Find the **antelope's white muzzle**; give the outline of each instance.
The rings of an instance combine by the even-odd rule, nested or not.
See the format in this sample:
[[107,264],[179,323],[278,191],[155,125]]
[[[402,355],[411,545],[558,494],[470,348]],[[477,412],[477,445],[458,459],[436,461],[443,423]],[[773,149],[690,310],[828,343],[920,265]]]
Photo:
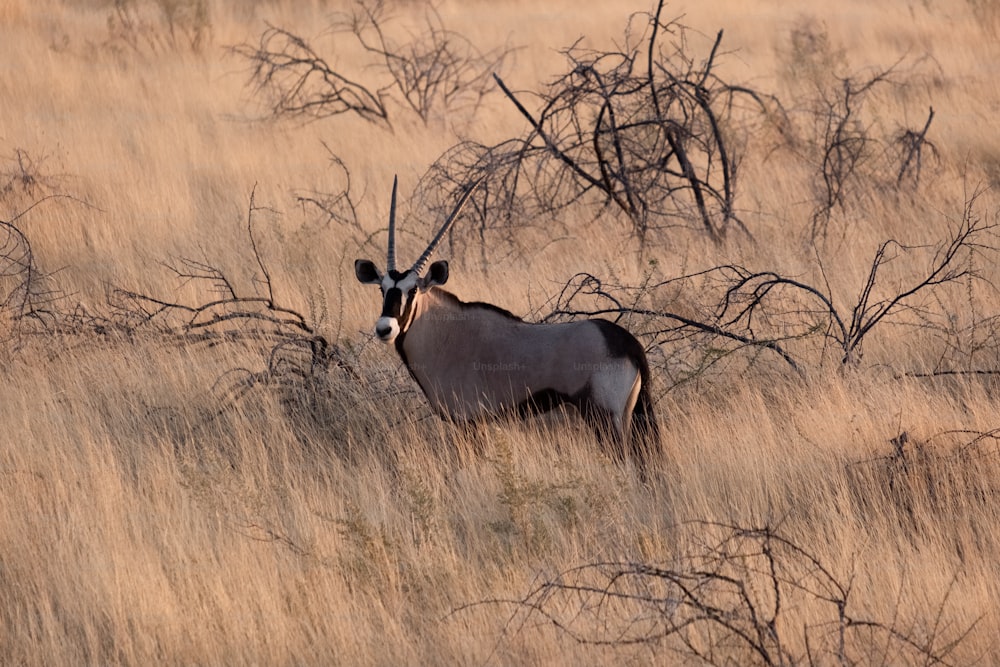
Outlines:
[[397,319],[392,317],[382,317],[377,320],[375,328],[375,332],[379,339],[387,343],[391,343],[397,336],[400,330]]

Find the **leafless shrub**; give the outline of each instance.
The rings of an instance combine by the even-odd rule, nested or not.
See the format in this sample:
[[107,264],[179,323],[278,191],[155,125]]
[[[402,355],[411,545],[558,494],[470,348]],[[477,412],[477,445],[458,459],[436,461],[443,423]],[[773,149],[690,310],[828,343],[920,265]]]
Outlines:
[[423,33],[407,42],[396,44],[387,34],[385,28],[390,20],[383,0],[356,0],[353,11],[339,16],[333,26],[335,32],[351,33],[368,53],[378,58],[393,81],[393,86],[407,106],[426,124],[434,113],[462,109],[476,110],[492,87],[490,74],[502,69],[513,49],[508,45],[484,52],[461,34],[447,29],[434,7],[430,4],[425,8]]
[[[974,524],[977,512],[992,512],[1000,493],[993,467],[1000,450],[1000,430],[977,431],[963,429],[943,431],[921,440],[904,430],[890,440],[891,450],[888,454],[848,464],[845,471],[854,511],[866,521],[873,521],[878,517],[887,517],[899,525],[905,535],[916,543],[936,533],[940,524]],[[953,547],[960,558],[968,557],[970,548],[993,553],[998,546],[992,536],[971,528],[967,531],[955,529]],[[973,540],[961,540],[960,535],[973,535]],[[870,489],[880,489],[874,497]]]
[[[573,641],[586,645],[623,648],[645,645],[676,658],[708,664],[784,665],[789,664],[886,664],[892,662],[951,664],[950,657],[976,624],[960,629],[942,621],[950,602],[946,594],[934,619],[908,619],[898,605],[888,617],[879,617],[855,601],[852,575],[840,576],[811,551],[772,526],[748,527],[711,522],[694,522],[678,528],[677,544],[692,543],[697,545],[673,557],[669,564],[620,561],[595,562],[569,569],[541,583],[520,599],[484,601],[458,608],[453,615],[479,605],[505,605],[513,609],[504,630],[507,639],[542,622]],[[804,608],[811,609],[807,619],[800,615]]]
[[[740,127],[741,99],[749,100],[754,114],[781,109],[776,101],[749,89],[724,82],[714,71],[722,37],[721,30],[703,61],[691,56],[684,27],[675,21],[661,21],[662,1],[654,13],[633,15],[622,48],[607,51],[583,48],[578,42],[563,50],[567,63],[566,72],[539,93],[516,93],[497,76],[498,86],[531,127],[526,137],[491,146],[463,143],[439,158],[425,178],[427,190],[489,176],[488,192],[494,201],[483,210],[497,217],[482,221],[482,228],[510,225],[515,208],[534,218],[550,218],[574,204],[589,205],[597,216],[608,212],[625,217],[634,236],[644,243],[650,232],[696,222],[714,241],[721,241],[731,224],[740,225],[735,206],[738,157],[731,135]],[[537,112],[530,111],[524,99],[530,96],[536,99]],[[661,41],[667,35],[674,39],[668,46]]]
[[[21,226],[24,217],[44,203],[57,199],[69,200],[87,207],[91,205],[70,195],[60,194],[49,194],[37,200],[8,220],[0,220],[0,351],[7,354],[20,350],[28,335],[44,333],[61,333],[99,330],[104,319],[89,315],[81,305],[71,308],[67,304],[67,296],[57,284],[52,274],[41,269],[29,238]],[[34,168],[25,168],[21,162],[23,173],[14,180],[26,192],[34,192],[39,189],[47,189],[46,179],[35,172]]]
[[[804,100],[804,114],[790,114],[791,128],[783,134],[783,142],[816,173],[814,196],[816,203],[812,213],[810,233],[812,239],[826,238],[832,218],[837,211],[846,211],[848,205],[878,192],[897,192],[905,188],[917,190],[928,152],[936,158],[936,146],[927,138],[935,112],[931,109],[922,129],[903,127],[897,122],[895,131],[890,131],[891,121],[872,112],[874,100],[889,91],[904,89],[920,79],[920,70],[934,61],[927,57],[908,62],[903,58],[886,68],[871,68],[851,73],[843,49],[834,49],[824,28],[807,19],[798,23],[790,33],[789,45],[779,54],[785,63],[785,75],[794,96]],[[807,119],[802,125],[797,124],[800,118]]]
[[33,325],[46,329],[54,325],[57,317],[53,306],[63,295],[59,290],[51,285],[50,277],[39,269],[29,239],[17,225],[12,222],[0,220],[0,325],[4,329],[0,335],[0,343],[4,348],[17,349],[28,326]]
[[[11,211],[9,219],[0,219],[0,353],[6,355],[21,350],[29,337],[38,334],[105,333],[106,318],[91,313],[81,304],[73,305],[57,283],[54,272],[43,270],[27,233],[25,224],[29,215],[56,201],[69,202],[96,210],[92,204],[73,195],[58,191],[65,177],[54,173],[46,166],[50,156],[33,154],[18,147],[9,158],[0,158],[0,203]],[[51,355],[62,349],[61,345],[46,346]]]
[[302,38],[286,30],[269,24],[268,29],[261,35],[258,45],[242,44],[233,48],[234,52],[250,61],[252,68],[250,80],[255,92],[267,98],[266,103],[274,117],[295,116],[318,119],[352,112],[370,122],[388,125],[388,112],[385,102],[387,87],[372,90],[335,70]]
[[0,195],[0,202],[15,201],[19,198],[24,197],[34,200],[51,192],[57,179],[42,169],[47,157],[32,157],[27,151],[18,148],[10,158],[0,161]]
[[343,185],[341,190],[333,192],[305,191],[299,191],[295,193],[296,200],[300,205],[318,210],[322,217],[321,226],[332,224],[349,226],[360,230],[360,224],[357,215],[356,203],[352,196],[352,176],[350,170],[340,157],[335,154],[324,142],[323,147],[327,152],[332,170],[336,173]]
[[924,127],[919,132],[911,129],[899,130],[894,139],[894,143],[898,146],[900,153],[900,165],[896,180],[896,185],[899,189],[908,179],[914,188],[918,188],[923,164],[924,148],[928,149],[933,157],[938,158],[938,152],[936,146],[925,138],[929,129],[934,116],[934,109],[930,108]]
[[[832,343],[841,364],[857,363],[861,358],[863,343],[875,327],[904,311],[920,313],[924,310],[926,298],[937,287],[977,278],[975,257],[995,252],[995,242],[987,243],[995,234],[996,225],[981,221],[973,211],[973,201],[968,202],[963,219],[948,239],[933,248],[908,246],[891,239],[882,243],[874,255],[868,275],[849,311],[838,305],[827,286],[822,288],[772,272],[752,272],[734,265],[723,268],[733,279],[717,312],[719,324],[726,329],[738,328],[748,332],[774,331],[778,341],[820,335],[825,344]],[[886,267],[891,263],[910,262],[929,251],[930,257],[925,268],[911,272],[912,279],[898,279],[893,287],[886,289],[880,284]]]
[[[431,6],[424,14],[424,31],[400,43],[389,36],[388,28],[392,20],[382,0],[358,0],[351,11],[336,14],[329,29],[334,36],[350,36],[372,60],[353,72],[329,64],[306,40],[284,29],[270,25],[256,45],[244,44],[233,47],[232,51],[252,64],[251,82],[256,92],[266,96],[273,116],[298,116],[317,119],[351,112],[370,122],[391,127],[389,102],[393,101],[408,108],[426,124],[437,114],[463,109],[474,111],[492,88],[491,72],[501,69],[514,50],[508,45],[484,52],[462,35],[444,27],[440,17]],[[374,70],[380,83],[359,83],[361,69]]]
[[351,376],[355,371],[340,346],[327,340],[316,328],[312,319],[293,309],[282,305],[276,300],[272,275],[259,250],[253,229],[253,215],[262,209],[257,206],[251,193],[247,221],[247,233],[254,261],[259,270],[258,283],[262,287],[251,294],[241,293],[223,271],[206,262],[184,258],[170,267],[182,282],[205,285],[216,297],[207,301],[192,303],[170,300],[121,288],[114,289],[110,296],[116,324],[131,333],[153,327],[162,334],[173,335],[181,342],[215,345],[230,343],[249,343],[257,346],[265,358],[263,370],[235,369],[221,379],[225,401],[238,401],[257,387],[274,387],[296,393],[297,398],[306,395],[299,392],[304,385],[315,387],[333,367]]
[[656,282],[648,280],[639,285],[622,285],[609,282],[587,273],[579,273],[570,278],[559,293],[537,308],[535,315],[540,321],[561,321],[587,317],[610,317],[638,335],[641,340],[648,340],[646,351],[659,376],[668,379],[668,389],[703,377],[713,368],[747,351],[752,361],[762,352],[774,353],[795,372],[802,373],[806,369],[784,346],[784,340],[759,335],[757,331],[725,326],[708,306],[702,315],[681,313],[671,307],[675,295],[682,292],[718,293],[720,285],[729,287],[733,279],[732,268],[727,266]]
[[817,122],[816,147],[819,170],[818,202],[812,216],[812,238],[825,237],[833,210],[843,207],[849,197],[857,197],[862,191],[858,184],[872,176],[871,162],[882,152],[881,140],[872,134],[871,127],[863,118],[862,109],[866,100],[875,88],[890,82],[895,66],[860,78],[850,77],[837,79],[836,84],[831,90],[821,91],[821,97],[816,103],[815,117]]
[[[935,247],[908,246],[891,239],[879,245],[865,281],[849,309],[837,303],[828,284],[819,286],[772,271],[752,271],[734,263],[663,281],[648,281],[636,286],[610,284],[590,274],[574,275],[557,295],[537,309],[536,317],[545,321],[601,316],[628,320],[628,327],[648,341],[647,350],[671,349],[660,370],[676,384],[698,377],[711,367],[741,351],[748,351],[752,359],[762,352],[774,353],[796,371],[802,373],[812,364],[822,365],[831,348],[841,366],[860,362],[864,340],[877,328],[906,312],[914,316],[902,324],[936,334],[929,317],[935,289],[981,279],[977,266],[992,261],[997,249],[996,224],[984,221],[975,213],[975,195],[966,204],[963,219],[949,237]],[[705,294],[701,316],[684,314],[672,309],[677,292]],[[890,287],[884,275],[890,264],[916,265],[924,257],[924,267],[903,272],[911,277],[896,278]],[[805,357],[792,346],[800,342],[819,344],[819,357]],[[990,322],[989,315],[980,315],[977,322]]]
[[241,291],[225,272],[208,261],[182,258],[168,265],[183,285],[200,287],[213,297],[176,300],[117,287],[109,292],[110,324],[123,335],[135,337],[144,332],[176,346],[227,347],[260,360],[256,365],[234,366],[219,376],[211,389],[218,406],[200,426],[204,428],[239,409],[251,414],[267,411],[263,404],[276,401],[282,409],[292,431],[301,441],[303,450],[313,455],[352,458],[361,452],[370,453],[374,450],[357,443],[384,442],[386,422],[380,418],[380,404],[371,392],[388,389],[394,379],[388,373],[361,368],[360,356],[365,343],[339,343],[339,329],[332,340],[322,332],[322,324],[330,318],[339,328],[343,313],[328,314],[326,301],[311,299],[305,312],[283,305],[276,295],[276,280],[260,249],[253,217],[268,209],[257,205],[252,191],[246,221],[246,231],[256,272],[252,292]]

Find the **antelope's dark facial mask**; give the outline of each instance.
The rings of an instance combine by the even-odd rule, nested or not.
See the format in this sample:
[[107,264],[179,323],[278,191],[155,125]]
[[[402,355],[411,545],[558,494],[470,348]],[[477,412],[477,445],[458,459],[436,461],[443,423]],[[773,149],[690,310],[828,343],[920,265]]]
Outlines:
[[392,343],[402,330],[402,324],[416,294],[420,280],[414,271],[408,271],[402,274],[392,271],[383,276],[380,283],[383,299],[383,306],[381,315],[377,321],[375,327],[376,336],[381,340],[387,343]]

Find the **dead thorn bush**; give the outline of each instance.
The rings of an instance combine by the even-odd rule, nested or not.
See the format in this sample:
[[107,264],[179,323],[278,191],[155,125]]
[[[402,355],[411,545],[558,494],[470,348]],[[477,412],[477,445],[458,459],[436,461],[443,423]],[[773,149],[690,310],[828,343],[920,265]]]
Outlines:
[[435,117],[457,110],[475,111],[494,86],[489,74],[503,68],[513,51],[509,44],[484,51],[463,35],[445,27],[440,16],[432,6],[425,7],[423,31],[403,40],[393,39],[389,28],[394,21],[382,0],[357,0],[349,11],[336,13],[327,32],[333,35],[349,37],[370,59],[353,67],[334,65],[304,38],[286,29],[269,24],[256,44],[245,43],[232,47],[231,51],[251,63],[250,84],[255,92],[265,98],[271,115],[320,119],[345,114],[354,114],[374,124],[391,128],[392,103],[406,107],[426,125]]
[[516,92],[497,75],[493,76],[510,103],[529,123],[528,135],[489,146],[468,142],[458,145],[439,158],[424,178],[423,189],[430,191],[488,176],[490,205],[483,207],[482,228],[511,225],[511,211],[523,212],[523,217],[556,217],[559,212],[579,203],[592,209],[594,218],[609,213],[626,219],[631,234],[643,244],[651,233],[694,222],[714,241],[721,242],[732,225],[747,231],[738,217],[736,203],[739,142],[732,140],[750,118],[781,110],[776,99],[724,80],[715,71],[723,35],[719,31],[706,57],[694,57],[682,24],[660,19],[665,3],[659,2],[654,13],[633,15],[620,48],[606,50],[585,48],[578,42],[561,51],[566,59],[565,72],[539,92]]
[[[711,664],[787,665],[792,664],[875,664],[893,662],[954,665],[950,657],[976,625],[956,628],[941,620],[950,603],[947,595],[940,602],[936,622],[919,622],[897,609],[887,617],[879,617],[855,602],[853,576],[838,575],[815,553],[773,526],[748,527],[700,520],[677,528],[693,546],[672,557],[670,564],[624,561],[592,562],[563,571],[541,583],[519,599],[484,600],[455,609],[452,618],[483,604],[511,608],[500,643],[543,623],[576,643],[623,649],[643,645],[679,659]],[[800,613],[807,608],[812,612],[804,623]]]
[[260,272],[256,284],[260,286],[253,294],[242,293],[222,270],[204,261],[183,258],[169,267],[183,283],[195,283],[206,287],[215,298],[189,303],[167,299],[119,287],[112,290],[110,305],[120,326],[132,332],[151,327],[184,343],[198,342],[213,345],[228,343],[251,343],[260,347],[265,359],[264,370],[235,369],[224,376],[226,402],[237,401],[257,386],[294,387],[325,375],[332,367],[349,374],[355,373],[353,367],[338,344],[332,343],[318,331],[312,319],[295,309],[282,305],[275,295],[273,276],[259,249],[253,226],[253,216],[262,209],[255,203],[255,190],[250,196],[246,228],[254,262]]
[[[860,364],[865,342],[875,331],[894,325],[937,338],[945,333],[934,320],[948,320],[947,313],[936,313],[929,306],[939,290],[985,281],[981,269],[994,261],[998,248],[996,223],[983,219],[976,210],[977,192],[965,204],[962,219],[946,238],[931,246],[909,246],[890,238],[879,245],[855,300],[847,305],[838,302],[830,288],[825,266],[817,259],[818,282],[784,275],[777,271],[751,270],[735,263],[662,280],[649,279],[637,285],[616,284],[589,273],[574,274],[557,293],[536,308],[533,316],[540,321],[558,321],[586,317],[607,317],[626,324],[645,342],[653,364],[671,380],[671,387],[703,376],[709,369],[738,354],[753,364],[762,352],[774,353],[799,375],[824,364],[832,351],[840,367]],[[975,326],[983,329],[976,340],[978,356],[985,356],[987,345],[1000,354],[994,326],[999,313],[979,313]],[[677,294],[700,294],[700,311],[683,313],[676,310]],[[953,369],[941,372],[990,373],[990,369]]]

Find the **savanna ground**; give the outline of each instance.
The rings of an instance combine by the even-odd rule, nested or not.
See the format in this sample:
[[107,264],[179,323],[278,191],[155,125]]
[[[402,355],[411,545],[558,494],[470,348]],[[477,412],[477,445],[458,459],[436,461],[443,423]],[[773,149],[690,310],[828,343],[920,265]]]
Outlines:
[[[715,217],[712,235],[681,190],[674,209],[636,222],[592,192],[536,218],[514,208],[489,227],[464,217],[436,256],[452,260],[451,291],[538,319],[609,307],[577,274],[596,277],[649,352],[665,449],[660,471],[647,482],[606,457],[572,418],[493,425],[472,440],[434,417],[392,350],[372,341],[378,290],[357,284],[351,265],[357,256],[383,263],[390,183],[401,176],[401,265],[413,260],[440,219],[427,169],[461,139],[492,145],[528,133],[527,120],[490,80],[480,104],[431,105],[423,116],[386,88],[386,120],[351,112],[314,119],[275,110],[273,91],[253,85],[251,57],[269,23],[306,39],[329,65],[375,91],[387,75],[347,34],[328,31],[335,14],[359,5],[316,2],[8,2],[0,7],[0,218],[4,223],[0,405],[0,657],[7,664],[347,664],[994,663],[1000,660],[1000,515],[997,511],[1000,347],[997,257],[1000,168],[1000,12],[988,1],[794,3],[763,0],[667,4],[660,19],[688,25],[683,48],[697,69],[725,30],[710,73],[760,95],[719,117],[737,164],[730,219]],[[642,3],[533,3],[441,2],[438,20],[484,52],[508,49],[498,73],[532,113],[540,113],[535,91],[568,72],[563,47],[618,50],[631,13],[656,10]],[[382,23],[389,38],[403,44],[427,27],[427,6],[405,1]],[[523,177],[570,187],[553,162]],[[633,45],[648,36],[649,16],[633,18]],[[681,40],[677,30],[660,36],[666,51]]]

